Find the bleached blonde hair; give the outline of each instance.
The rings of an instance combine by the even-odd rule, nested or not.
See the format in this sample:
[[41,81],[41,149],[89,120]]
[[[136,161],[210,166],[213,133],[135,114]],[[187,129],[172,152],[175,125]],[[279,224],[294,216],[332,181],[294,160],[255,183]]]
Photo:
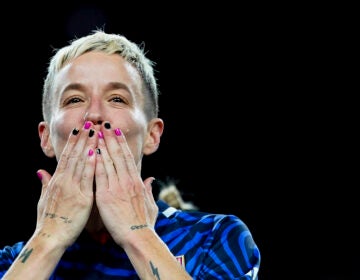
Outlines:
[[102,52],[108,54],[118,54],[135,67],[141,76],[143,83],[143,93],[145,97],[145,104],[143,109],[148,120],[157,117],[159,109],[158,106],[158,96],[159,94],[157,82],[154,73],[154,65],[156,64],[145,55],[144,45],[137,44],[131,41],[122,35],[116,34],[109,34],[100,29],[96,29],[90,34],[70,41],[68,45],[59,49],[55,49],[55,54],[51,59],[47,71],[47,75],[44,81],[42,100],[42,112],[45,122],[51,122],[52,107],[54,96],[54,83],[56,75],[63,67],[76,58],[88,52]]

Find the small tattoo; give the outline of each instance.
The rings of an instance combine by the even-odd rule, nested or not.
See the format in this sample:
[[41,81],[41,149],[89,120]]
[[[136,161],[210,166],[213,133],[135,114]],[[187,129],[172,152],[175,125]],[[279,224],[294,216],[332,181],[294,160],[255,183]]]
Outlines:
[[70,218],[64,217],[60,217],[60,219],[61,219],[66,223],[70,223],[73,221],[69,219]]
[[50,234],[43,232],[39,232],[39,235],[42,237],[50,237]]
[[28,250],[27,248],[26,248],[23,253],[19,256],[19,260],[20,259],[22,263],[25,263],[27,259],[28,259],[31,254],[33,250],[33,249]]
[[[54,213],[45,213],[45,217],[50,217],[48,218],[52,219],[59,217]],[[67,217],[60,216],[59,218],[65,222],[63,223],[70,223],[73,221],[71,220]]]
[[47,217],[52,218],[50,219],[56,218],[56,214],[54,213],[45,213],[45,217]]
[[144,224],[142,225],[135,225],[131,226],[131,230],[141,229],[144,228],[148,227],[148,225]]
[[160,280],[160,275],[159,277],[158,269],[153,265],[151,261],[150,260],[150,264],[154,277],[155,275],[157,279]]

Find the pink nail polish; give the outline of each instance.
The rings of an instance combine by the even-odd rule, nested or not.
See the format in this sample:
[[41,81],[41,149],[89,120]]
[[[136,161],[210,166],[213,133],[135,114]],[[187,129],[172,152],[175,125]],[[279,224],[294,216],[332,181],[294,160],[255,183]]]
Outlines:
[[88,153],[89,156],[91,156],[95,153],[94,152],[91,148]]
[[39,172],[36,173],[39,179],[42,180],[42,174]]
[[117,136],[121,136],[121,134],[122,134],[120,129],[118,128],[115,129],[115,133]]
[[102,139],[104,138],[104,136],[102,132],[100,130],[98,133],[98,137]]
[[90,121],[86,121],[84,125],[85,130],[86,129],[89,129],[91,126],[91,122]]

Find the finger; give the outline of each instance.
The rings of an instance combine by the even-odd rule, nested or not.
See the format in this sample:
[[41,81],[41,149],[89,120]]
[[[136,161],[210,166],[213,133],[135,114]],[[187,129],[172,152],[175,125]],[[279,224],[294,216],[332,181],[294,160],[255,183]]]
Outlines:
[[40,198],[45,196],[46,189],[51,178],[51,176],[46,170],[40,169],[36,172],[36,173],[38,177],[42,184],[42,188],[40,196]]
[[151,193],[152,195],[152,184],[155,179],[154,177],[149,177],[144,180],[145,189],[148,194]]
[[[145,201],[147,208],[150,212],[151,210],[150,217],[155,217],[157,216],[158,211],[158,207],[156,203],[155,199],[153,195],[152,188],[152,184],[155,179],[154,177],[150,177],[144,180],[145,190]],[[152,221],[155,225],[155,219]]]
[[127,143],[125,136],[122,132],[120,128],[116,128],[114,131],[118,145],[120,145],[120,149],[123,156],[120,158],[124,159],[121,161],[121,165],[124,165],[127,170],[132,177],[138,177],[139,174],[137,166],[136,166],[134,157]]
[[80,190],[84,193],[89,195],[93,193],[93,187],[94,177],[96,162],[96,157],[95,155],[96,151],[96,147],[98,140],[94,129],[90,128],[87,132],[87,136],[85,132],[84,134],[85,136],[82,135],[81,138],[84,137],[84,144],[82,141],[78,141],[77,146],[79,145],[79,151],[82,151],[78,156],[75,147],[75,154],[74,159],[77,160],[75,164],[76,166],[73,179],[75,184],[80,183]]
[[[76,186],[80,188],[82,192],[86,192],[88,194],[92,194],[93,184],[93,180],[95,165],[95,158],[92,162],[89,153],[92,153],[95,149],[97,140],[94,136],[95,132],[91,127],[91,123],[87,122],[81,129],[75,128],[71,131],[67,142],[59,159],[58,164],[53,176],[58,182],[62,182],[62,187],[64,191],[67,188],[73,188]],[[86,165],[87,166],[85,174],[84,172]],[[54,187],[59,184],[53,184]],[[68,180],[68,184],[64,182]]]
[[114,164],[107,148],[106,144],[104,140],[103,132],[100,131],[98,134],[99,136],[98,146],[96,168],[96,180],[97,190],[99,190],[99,188],[106,189],[112,184],[118,184],[118,180],[117,179],[118,177],[115,169]]
[[128,176],[128,172],[127,168],[125,151],[124,151],[122,146],[119,143],[117,138],[121,133],[120,129],[116,130],[111,129],[110,123],[105,122],[103,131],[104,135],[104,142],[103,142],[106,147],[109,156],[104,155],[105,166],[106,166],[108,172],[113,171],[115,174],[108,173],[112,175],[116,175],[119,181],[125,179],[125,175]]
[[93,153],[95,149],[97,142],[97,138],[95,134],[95,130],[91,127],[92,123],[87,121],[77,136],[77,142],[73,146],[71,151],[69,151],[67,164],[66,168],[73,171],[72,175],[75,184],[79,184],[83,178],[83,171],[85,168],[87,162],[88,164],[88,159],[89,153]]
[[111,168],[114,170],[114,174],[116,177],[112,176],[113,178],[117,178],[117,182],[114,181],[114,185],[110,180],[109,183],[109,188],[121,188],[127,196],[131,197],[135,197],[140,194],[142,197],[144,190],[143,183],[139,172],[136,165],[133,155],[130,149],[124,136],[119,128],[113,129],[115,130],[110,130],[110,126],[105,123],[104,126],[106,128],[104,132],[104,141],[109,154],[108,165],[106,162],[105,165],[107,170]]
[[103,142],[102,137],[103,137],[101,132],[99,132],[99,142],[98,147],[96,151],[96,161],[95,172],[96,192],[98,193],[102,191],[107,191],[109,183],[108,180],[108,174],[105,167],[104,160],[104,155],[106,152],[106,148]]
[[[115,139],[117,143],[113,145],[121,147],[115,149],[115,158],[113,158],[114,163],[116,170],[120,170],[118,173],[119,178],[119,182],[123,185],[130,187],[129,191],[131,196],[135,196],[137,194],[143,194],[145,192],[143,183],[133,155],[127,143],[125,136],[119,128],[115,128],[114,132],[116,136]],[[124,170],[127,176],[123,176]],[[129,181],[124,180],[132,180],[129,185]]]
[[78,128],[74,128],[69,135],[68,140],[62,152],[58,161],[57,167],[55,172],[63,172],[66,168],[67,167],[69,162],[70,156],[74,147],[78,140],[78,135],[80,132],[80,130]]
[[89,134],[90,126],[85,125],[82,129],[74,128],[69,135],[68,140],[63,150],[59,159],[57,167],[55,173],[63,173],[67,169],[67,176],[72,178],[75,172],[76,168],[79,158],[82,153]]

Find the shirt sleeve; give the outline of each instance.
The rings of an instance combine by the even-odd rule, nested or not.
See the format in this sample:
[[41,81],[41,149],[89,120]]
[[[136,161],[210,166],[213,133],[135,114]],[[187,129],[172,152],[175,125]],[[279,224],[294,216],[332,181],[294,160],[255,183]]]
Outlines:
[[20,242],[16,243],[12,246],[6,246],[2,249],[0,249],[0,279],[2,278],[14,261],[22,249],[24,245],[24,242]]
[[260,252],[249,229],[238,217],[231,215],[218,216],[218,220],[214,224],[213,233],[209,241],[209,246],[205,249],[207,251],[199,270],[197,279],[226,279],[257,280],[260,263]]

